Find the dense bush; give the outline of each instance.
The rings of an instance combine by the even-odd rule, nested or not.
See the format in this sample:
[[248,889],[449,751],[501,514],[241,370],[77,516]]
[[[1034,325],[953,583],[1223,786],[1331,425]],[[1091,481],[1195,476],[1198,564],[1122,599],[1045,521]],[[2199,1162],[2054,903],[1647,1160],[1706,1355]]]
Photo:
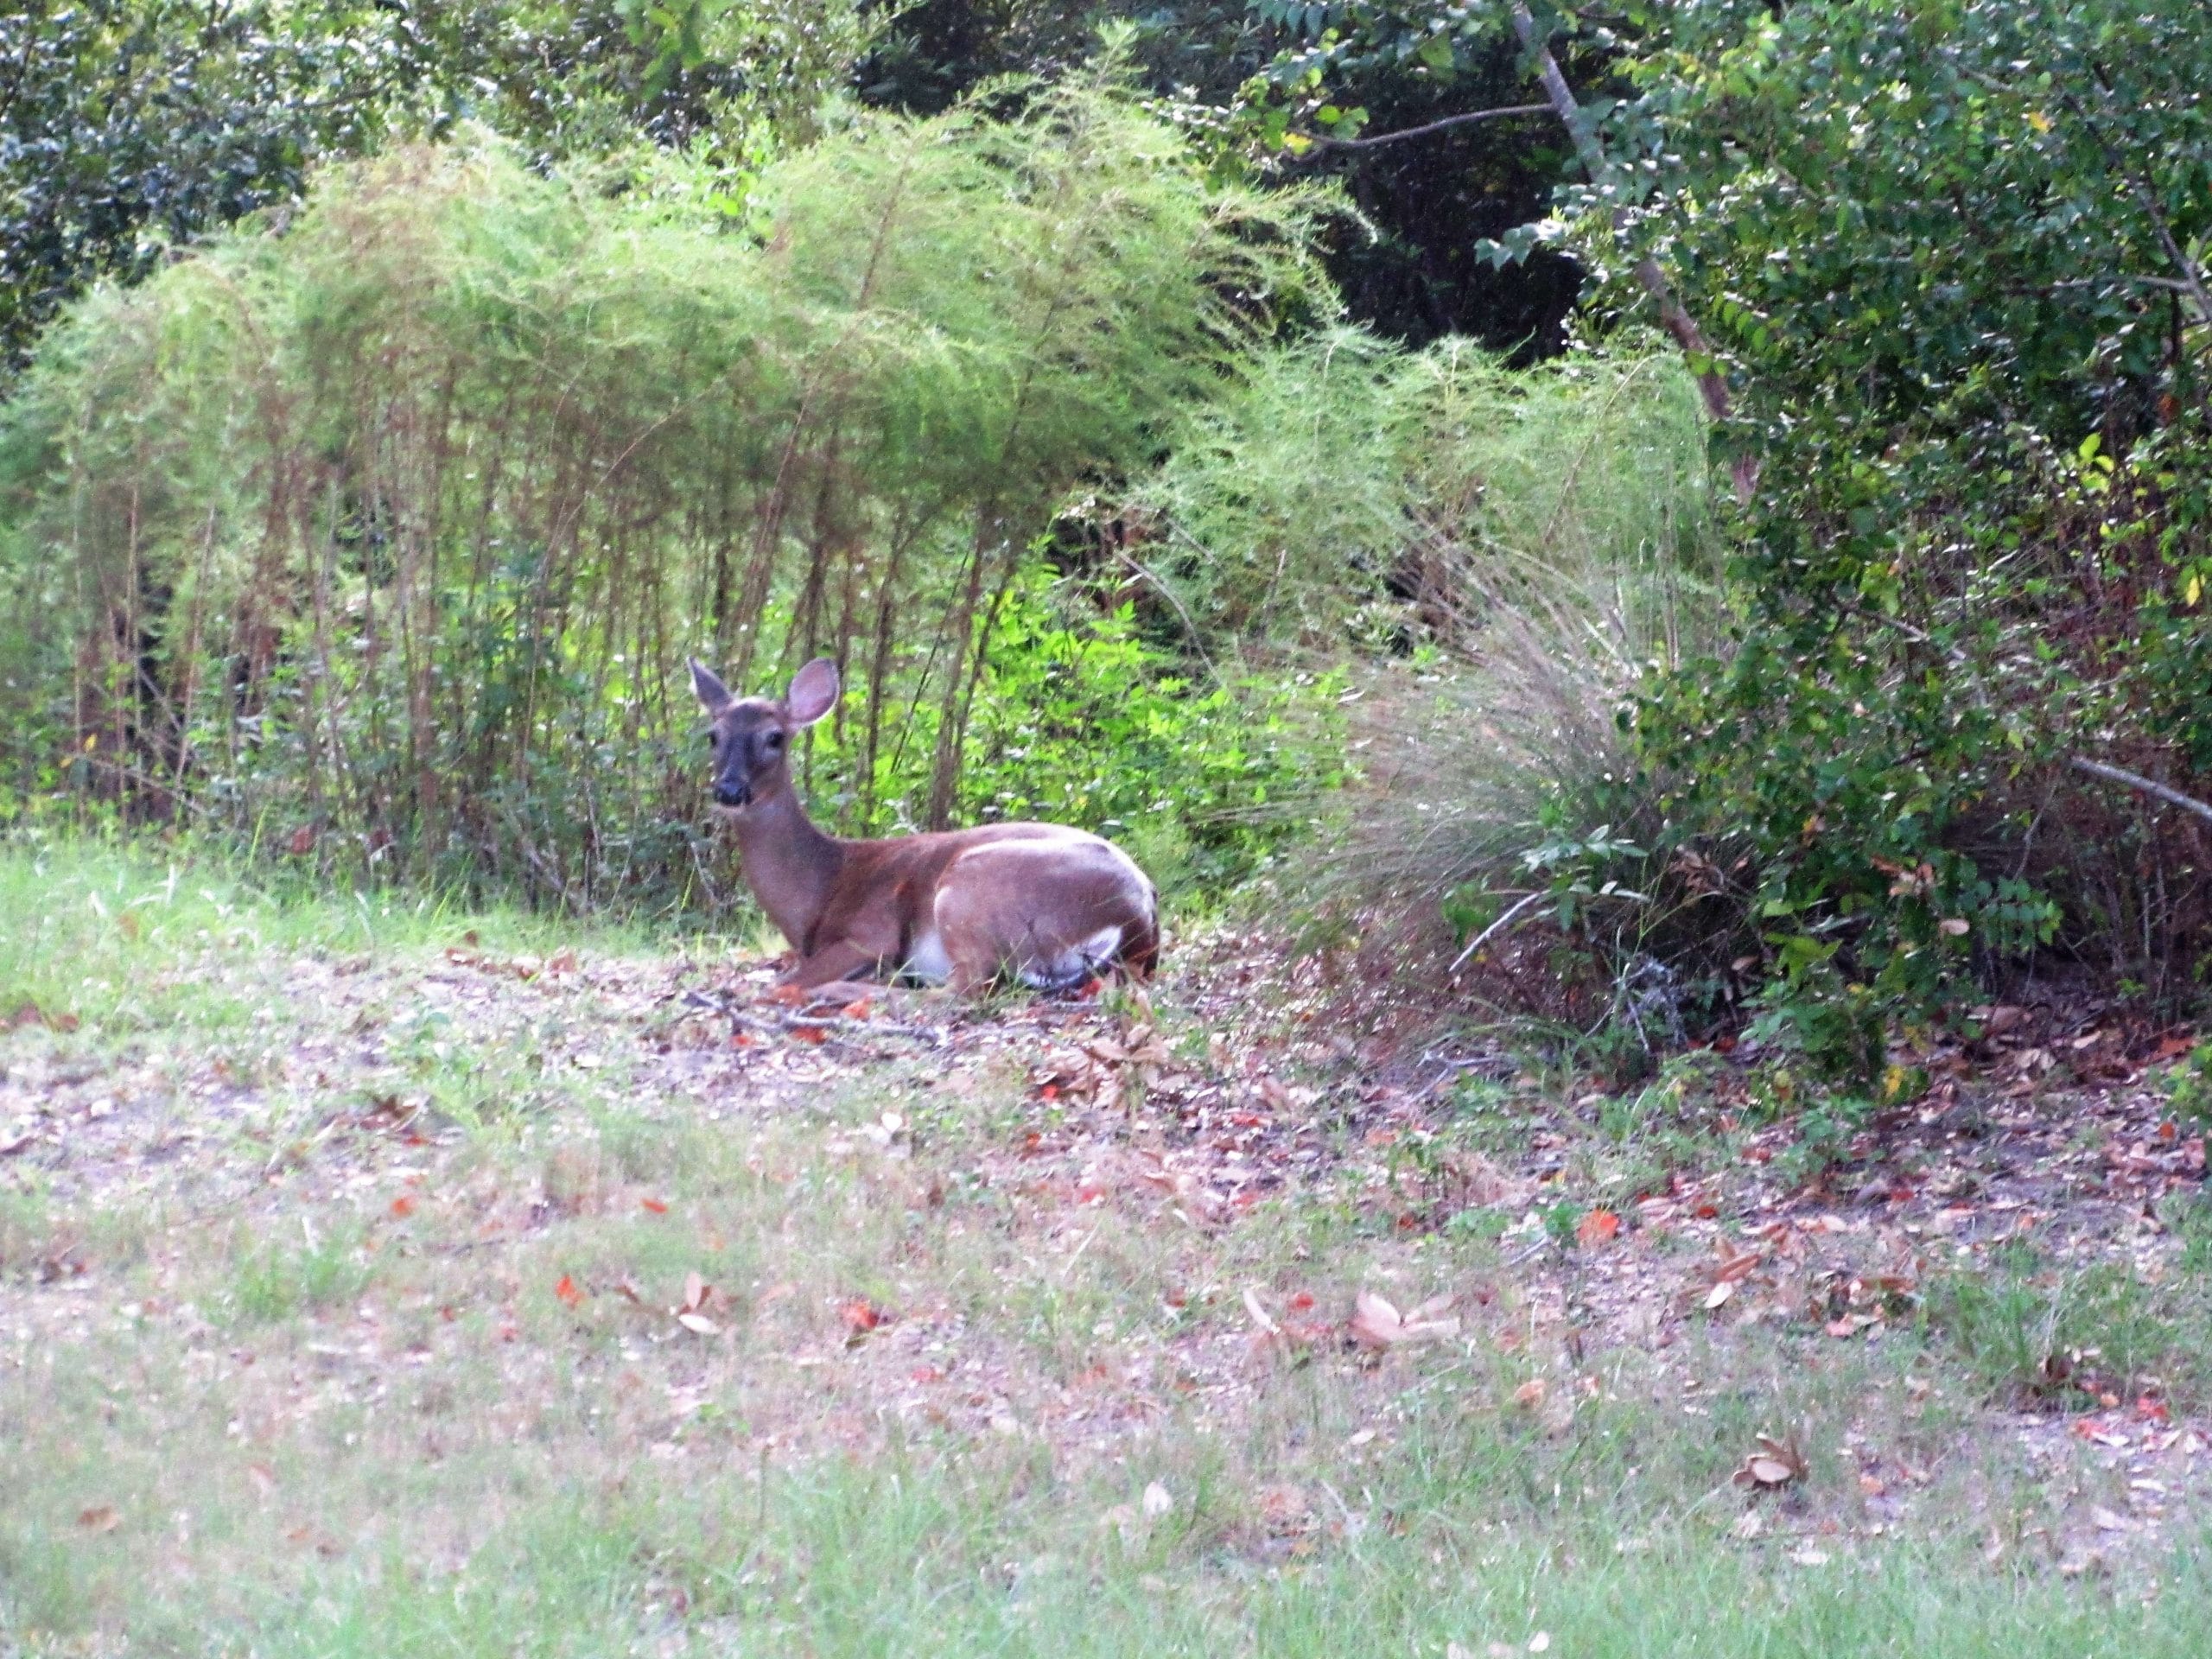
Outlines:
[[440,137],[468,120],[492,126],[540,164],[591,157],[620,168],[660,147],[682,147],[728,178],[779,144],[811,137],[823,108],[887,19],[849,0],[702,0],[650,8],[627,0],[421,0],[403,6],[362,0],[35,0],[0,14],[0,60],[10,66],[0,102],[0,384],[18,367],[38,329],[97,276],[137,281],[194,240],[253,212],[296,204],[317,164],[368,153],[397,137]]
[[[838,740],[853,760],[841,823],[939,823],[990,805],[1005,784],[985,764],[963,790],[970,729],[1002,750],[1013,728],[994,702],[995,652],[1040,627],[1031,575],[1069,486],[1139,464],[1185,412],[1220,394],[1281,308],[1307,303],[1311,202],[1208,181],[1173,133],[1095,79],[1036,95],[1012,121],[964,109],[927,122],[868,118],[766,167],[750,200],[751,234],[678,190],[605,194],[523,170],[499,144],[406,149],[329,177],[289,229],[235,235],[132,290],[99,293],[49,340],[0,437],[0,660],[14,799],[69,785],[123,804],[419,878],[505,880],[581,901],[682,895],[695,875],[693,712],[678,670],[695,650],[750,686],[820,651],[839,657],[859,695]],[[1185,708],[1194,818],[1239,804],[1239,734]],[[1184,675],[1150,656],[1122,663],[1141,689]],[[1135,798],[1095,797],[1103,818]]]
[[1639,716],[1647,751],[1671,780],[1674,833],[1722,864],[1748,855],[1747,941],[1781,982],[1769,1001],[1808,1016],[1853,1005],[1927,1014],[2054,943],[2125,982],[2177,996],[2212,939],[2212,834],[2186,809],[2080,766],[2113,764],[2202,798],[2212,771],[2212,637],[2205,597],[2212,484],[2202,350],[2212,336],[2200,253],[2212,225],[2212,37],[2194,3],[2060,5],[1676,5],[1638,71],[1645,97],[1614,118],[1621,148],[1648,162],[1586,196],[1586,245],[1665,250],[1681,296],[1726,359],[1739,403],[1720,442],[1758,464],[1735,575],[1750,614],[1731,656],[1690,662],[1651,688]]

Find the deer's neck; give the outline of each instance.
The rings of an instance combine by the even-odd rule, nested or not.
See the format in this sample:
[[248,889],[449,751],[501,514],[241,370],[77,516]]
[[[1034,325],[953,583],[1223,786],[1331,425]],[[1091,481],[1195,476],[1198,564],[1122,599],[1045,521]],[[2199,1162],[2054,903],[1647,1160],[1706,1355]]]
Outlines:
[[814,929],[826,906],[842,861],[842,844],[810,823],[793,791],[787,788],[769,799],[760,802],[735,822],[744,879],[769,918],[799,952],[809,950]]

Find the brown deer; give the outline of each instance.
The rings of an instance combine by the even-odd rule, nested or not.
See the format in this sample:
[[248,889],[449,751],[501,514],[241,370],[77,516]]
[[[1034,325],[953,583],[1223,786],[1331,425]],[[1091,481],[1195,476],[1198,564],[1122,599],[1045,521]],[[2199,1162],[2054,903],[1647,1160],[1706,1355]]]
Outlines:
[[1149,976],[1160,948],[1154,886],[1125,852],[1101,837],[1065,825],[1021,822],[875,840],[844,840],[823,833],[809,819],[791,785],[788,757],[797,734],[824,717],[836,703],[840,681],[834,662],[818,658],[798,670],[784,699],[734,698],[718,676],[693,658],[693,685],[712,722],[715,807],[734,829],[747,886],[796,952],[783,982],[807,989],[859,976],[902,976],[974,994],[1008,972],[1036,989],[1070,989],[1116,963],[1138,977]]

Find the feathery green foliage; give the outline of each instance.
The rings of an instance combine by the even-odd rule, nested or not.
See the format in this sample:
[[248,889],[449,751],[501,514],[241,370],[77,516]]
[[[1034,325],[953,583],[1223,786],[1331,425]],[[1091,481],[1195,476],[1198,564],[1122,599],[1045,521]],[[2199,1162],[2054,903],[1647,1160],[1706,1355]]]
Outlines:
[[500,880],[576,902],[712,890],[690,830],[693,713],[677,670],[695,651],[750,686],[818,652],[839,658],[853,687],[835,741],[856,759],[842,823],[944,823],[965,808],[961,764],[995,639],[1069,487],[1141,465],[1185,415],[1233,386],[1241,361],[1283,312],[1330,302],[1309,257],[1318,197],[1255,194],[1204,177],[1175,134],[1121,96],[1110,62],[1083,81],[1026,92],[1020,115],[996,120],[971,105],[926,122],[872,117],[765,168],[751,205],[757,234],[727,234],[650,192],[613,200],[524,170],[497,143],[405,149],[327,177],[294,226],[232,236],[133,290],[95,294],[50,341],[0,436],[0,663],[11,796],[90,785],[135,813],[181,814],[343,863],[444,880]]

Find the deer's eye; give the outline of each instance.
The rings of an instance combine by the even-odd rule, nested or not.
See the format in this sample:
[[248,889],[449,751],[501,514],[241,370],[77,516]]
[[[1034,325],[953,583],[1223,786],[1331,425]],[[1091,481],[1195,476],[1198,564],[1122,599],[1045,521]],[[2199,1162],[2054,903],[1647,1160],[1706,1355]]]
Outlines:
[[785,739],[781,733],[772,733],[766,737],[766,747],[768,752],[772,753],[780,751],[784,747]]

